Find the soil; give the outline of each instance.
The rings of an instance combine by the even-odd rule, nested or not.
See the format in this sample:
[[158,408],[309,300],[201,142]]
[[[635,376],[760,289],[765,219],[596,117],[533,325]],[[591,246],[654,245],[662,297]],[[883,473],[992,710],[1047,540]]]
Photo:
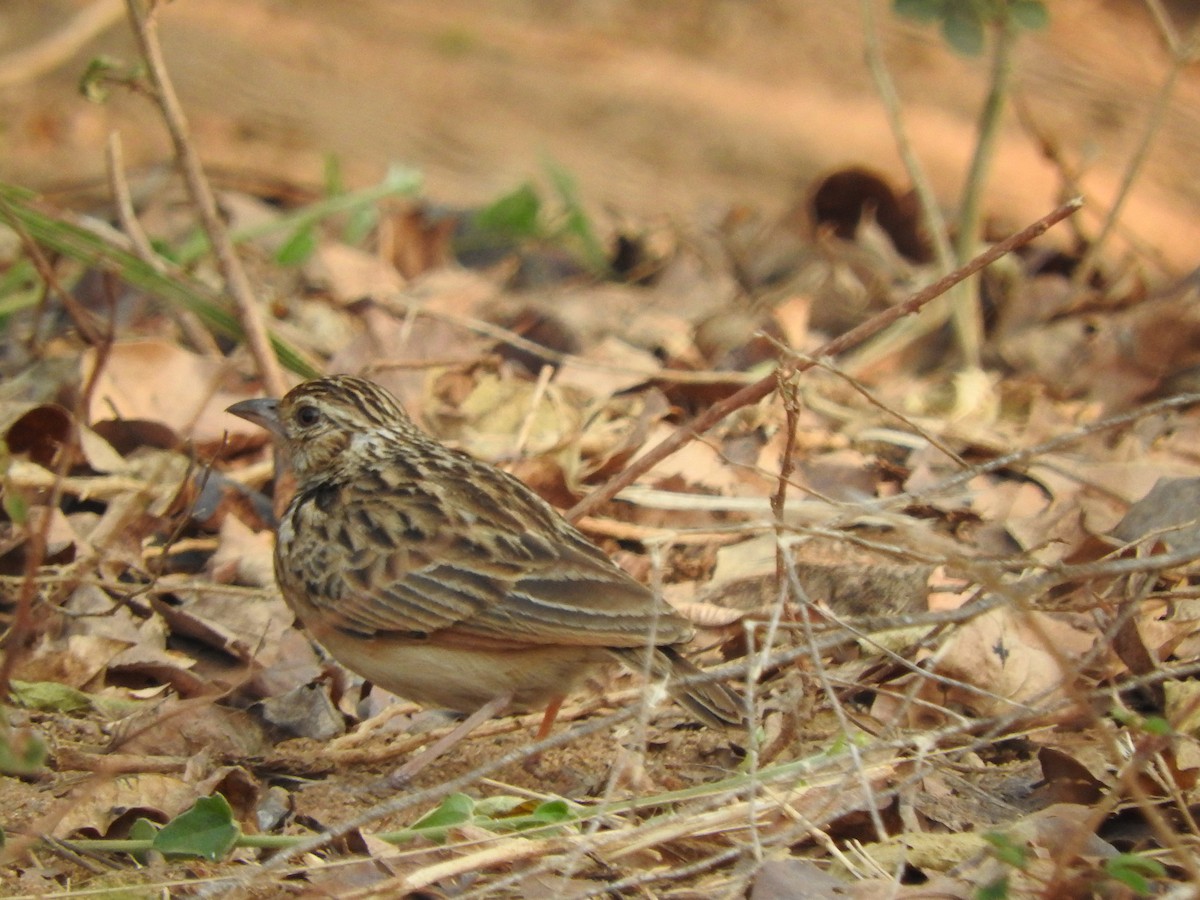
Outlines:
[[[376,180],[390,163],[412,165],[425,174],[427,196],[439,204],[482,204],[542,171],[541,159],[552,158],[574,174],[593,209],[623,216],[694,216],[746,203],[776,214],[791,205],[823,170],[862,162],[906,182],[864,60],[860,5],[716,0],[677,5],[614,0],[425,3],[372,0],[332,4],[319,0],[211,0],[165,5],[161,16],[165,51],[204,158],[215,167],[319,184],[328,158],[336,158],[350,184]],[[1067,161],[1091,203],[1087,221],[1093,226],[1117,189],[1169,67],[1169,56],[1143,4],[1127,0],[1054,0],[1050,30],[1027,37],[1018,49],[1013,105]],[[75,90],[81,70],[98,53],[129,59],[132,50],[118,2],[105,31],[47,73],[0,89],[0,114],[6,123],[0,175],[40,189],[103,177],[103,143],[110,130],[120,130],[130,166],[162,162],[170,147],[147,102],[116,90],[104,105],[87,104]],[[966,169],[988,61],[955,57],[932,29],[908,25],[881,8],[876,12],[912,141],[942,199],[951,204]],[[1123,228],[1179,272],[1194,266],[1200,191],[1193,164],[1200,152],[1200,65],[1183,70],[1123,219]],[[1064,177],[1011,114],[984,206],[1001,224],[1026,223],[1055,205]],[[11,0],[0,13],[9,54],[62,26],[76,3]],[[1196,12],[1185,2],[1173,8],[1180,30]]]

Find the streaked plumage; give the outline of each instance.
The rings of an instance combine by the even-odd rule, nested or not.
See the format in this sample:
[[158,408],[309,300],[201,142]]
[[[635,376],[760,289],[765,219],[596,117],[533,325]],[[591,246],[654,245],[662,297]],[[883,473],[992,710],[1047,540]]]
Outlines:
[[[252,400],[233,405],[229,411],[267,428],[280,444],[297,477],[297,490],[280,522],[275,557],[277,579],[288,602],[311,633],[343,664],[384,688],[425,705],[472,712],[500,695],[511,694],[511,709],[545,708],[571,689],[592,666],[614,657],[634,669],[644,668],[648,646],[650,671],[657,677],[692,675],[698,671],[674,649],[694,634],[690,624],[623,570],[520,481],[492,466],[448,448],[421,432],[389,393],[359,377],[337,376],[302,383],[280,400]],[[726,687],[712,683],[681,687],[678,698],[699,717],[711,723],[736,723],[743,719],[737,699]]]

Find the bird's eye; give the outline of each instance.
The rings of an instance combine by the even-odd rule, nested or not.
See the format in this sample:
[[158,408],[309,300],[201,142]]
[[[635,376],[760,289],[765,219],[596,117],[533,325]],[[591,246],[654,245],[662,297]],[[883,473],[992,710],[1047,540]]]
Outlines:
[[320,418],[320,412],[317,407],[310,405],[305,405],[298,408],[295,415],[296,420],[301,426],[310,427],[316,424]]

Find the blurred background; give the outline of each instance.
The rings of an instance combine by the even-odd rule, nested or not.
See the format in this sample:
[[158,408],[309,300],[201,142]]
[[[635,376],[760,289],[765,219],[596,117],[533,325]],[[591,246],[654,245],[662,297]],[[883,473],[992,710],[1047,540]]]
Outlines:
[[[334,157],[351,186],[378,180],[390,162],[414,166],[426,175],[426,195],[442,203],[482,205],[540,171],[547,156],[573,174],[591,208],[640,216],[685,216],[742,203],[773,214],[790,208],[822,172],[862,163],[907,183],[864,59],[862,6],[809,0],[439,0],[175,0],[160,12],[166,56],[204,158],[213,168],[319,186],[328,160]],[[1091,202],[1089,226],[1113,196],[1171,67],[1171,55],[1150,11],[1141,0],[1050,0],[1050,27],[1019,42],[1013,98],[984,209],[1002,227],[1023,224],[1053,207],[1067,179],[1077,179]],[[149,102],[120,90],[98,105],[81,97],[78,82],[89,61],[101,54],[132,60],[132,45],[120,0],[5,0],[0,9],[0,178],[42,190],[72,188],[103,179],[103,145],[109,130],[120,129],[131,169],[168,159],[169,142]],[[889,3],[877,2],[874,13],[914,144],[947,206],[960,190],[984,88],[987,58],[956,56],[936,30],[898,18]],[[1180,66],[1163,124],[1122,220],[1126,231],[1171,272],[1191,270],[1200,247],[1200,65]],[[1183,35],[1200,13],[1196,0],[1161,5]]]

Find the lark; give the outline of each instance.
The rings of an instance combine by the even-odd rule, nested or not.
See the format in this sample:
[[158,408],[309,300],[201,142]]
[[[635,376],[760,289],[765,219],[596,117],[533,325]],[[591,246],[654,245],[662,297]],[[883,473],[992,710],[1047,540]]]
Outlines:
[[254,399],[235,404],[227,410],[268,430],[297,479],[297,489],[279,523],[274,560],[278,586],[300,622],[341,664],[377,685],[425,706],[468,714],[464,729],[499,713],[546,710],[538,737],[548,734],[563,698],[592,670],[612,660],[670,683],[679,701],[695,716],[710,725],[736,725],[744,720],[739,697],[722,683],[694,680],[700,671],[680,654],[695,632],[690,623],[618,565],[522,482],[492,465],[445,446],[421,431],[391,394],[366,379],[336,375],[302,383],[281,399]]

